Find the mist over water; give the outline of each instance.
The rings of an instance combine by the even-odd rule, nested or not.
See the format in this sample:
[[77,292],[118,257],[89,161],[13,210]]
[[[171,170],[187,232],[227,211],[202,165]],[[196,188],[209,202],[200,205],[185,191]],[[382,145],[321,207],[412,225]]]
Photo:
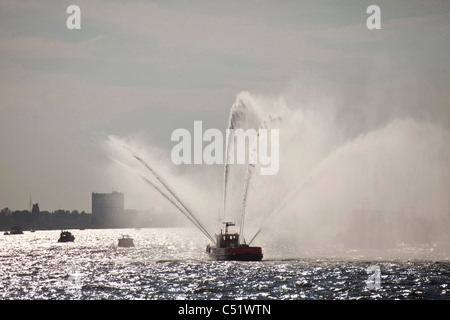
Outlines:
[[[450,252],[448,241],[450,237],[450,136],[448,128],[434,122],[411,117],[387,118],[384,124],[347,137],[334,108],[289,105],[284,98],[268,98],[241,91],[230,111],[228,128],[259,129],[262,125],[280,130],[280,168],[278,174],[271,176],[260,176],[257,163],[253,168],[247,165],[206,166],[193,174],[183,166],[175,167],[167,164],[167,158],[157,157],[140,145],[138,152],[143,159],[148,159],[182,196],[211,234],[219,230],[218,218],[236,222],[238,228],[244,222],[243,236],[247,243],[260,231],[252,244],[276,246],[281,257],[311,255],[375,255],[379,257],[395,257],[412,258],[448,259]],[[121,163],[143,173],[123,152],[116,149],[113,157],[121,156]],[[147,185],[141,193],[150,192]],[[242,219],[244,205],[246,214]]]
[[449,134],[438,126],[409,119],[395,121],[379,129],[363,135],[345,144],[334,151],[316,166],[308,177],[298,185],[294,194],[272,223],[270,230],[273,237],[277,237],[275,230],[284,230],[279,233],[284,242],[294,243],[303,247],[334,246],[339,245],[349,249],[377,249],[386,251],[376,253],[382,256],[403,245],[425,245],[438,244],[446,246],[444,255],[448,255],[449,215],[448,207],[449,187]]

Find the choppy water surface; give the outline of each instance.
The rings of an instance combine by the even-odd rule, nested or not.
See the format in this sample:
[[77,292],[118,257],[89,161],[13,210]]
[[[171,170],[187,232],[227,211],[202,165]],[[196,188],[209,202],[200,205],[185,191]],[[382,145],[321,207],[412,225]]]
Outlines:
[[[440,261],[408,260],[373,260],[300,257],[280,257],[279,251],[269,246],[263,247],[265,256],[262,262],[212,262],[203,251],[208,242],[191,229],[114,229],[108,230],[71,230],[76,238],[74,243],[57,243],[60,231],[38,231],[34,233],[26,232],[22,235],[0,235],[0,299],[285,299],[289,300],[304,299],[450,299],[450,262],[447,258]],[[136,246],[132,248],[117,248],[118,239],[123,233],[133,237]],[[380,268],[379,286],[368,277],[375,275],[372,268]]]

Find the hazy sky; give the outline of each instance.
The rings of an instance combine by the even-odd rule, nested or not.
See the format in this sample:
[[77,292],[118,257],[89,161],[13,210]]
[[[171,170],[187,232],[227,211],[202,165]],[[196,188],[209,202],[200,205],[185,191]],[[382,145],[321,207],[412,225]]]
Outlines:
[[[108,133],[124,137],[137,136],[169,150],[173,145],[169,136],[175,128],[191,128],[194,120],[203,120],[206,126],[225,129],[230,108],[240,91],[277,96],[288,95],[298,104],[326,96],[333,100],[338,111],[336,115],[350,137],[394,117],[412,116],[438,121],[447,126],[450,122],[450,2],[446,0],[370,1],[143,1],[81,0],[73,1],[37,1],[0,0],[0,208],[27,209],[30,196],[44,210],[66,209],[91,211],[91,193],[123,189],[122,185],[112,185],[103,169],[110,161],[101,145]],[[381,30],[368,30],[366,9],[371,3],[381,6]],[[66,7],[75,3],[81,7],[81,30],[68,30]],[[134,206],[125,200],[127,208]]]

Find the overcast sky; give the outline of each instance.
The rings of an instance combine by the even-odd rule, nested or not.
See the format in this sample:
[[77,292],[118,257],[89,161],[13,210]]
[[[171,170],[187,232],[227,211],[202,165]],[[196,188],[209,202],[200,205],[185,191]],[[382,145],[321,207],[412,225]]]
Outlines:
[[[316,96],[333,98],[338,109],[337,116],[350,137],[394,117],[412,116],[438,121],[447,127],[450,122],[450,2],[446,0],[372,1],[271,1],[267,0],[215,1],[130,1],[95,0],[78,1],[38,1],[0,0],[0,208],[28,209],[29,198],[43,210],[67,209],[91,212],[91,193],[123,189],[122,185],[112,185],[102,168],[110,161],[101,145],[107,134],[144,137],[148,143],[171,149],[170,133],[176,128],[192,126],[193,120],[203,120],[207,127],[226,128],[230,108],[239,92],[244,90],[257,94],[297,96],[299,105],[306,92],[311,100]],[[381,6],[381,30],[368,30],[366,9],[371,3]],[[66,7],[75,3],[81,7],[81,30],[68,30]]]

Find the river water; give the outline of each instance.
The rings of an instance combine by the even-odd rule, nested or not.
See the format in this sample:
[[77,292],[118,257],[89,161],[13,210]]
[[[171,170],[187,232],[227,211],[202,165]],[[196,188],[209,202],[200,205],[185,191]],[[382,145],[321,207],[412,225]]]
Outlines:
[[[259,262],[223,262],[211,261],[204,251],[207,241],[195,230],[187,228],[69,230],[76,236],[73,243],[57,243],[60,231],[46,231],[26,232],[22,235],[0,235],[0,299],[6,300],[17,299],[71,300],[126,299],[172,300],[179,299],[201,300],[220,299],[290,300],[309,299],[427,299],[450,300],[450,259],[444,255],[436,259],[416,259],[414,255],[405,255],[406,251],[431,250],[425,248],[405,249],[402,256],[386,259],[368,258],[353,251],[340,256],[289,254],[269,245],[263,246],[264,259]],[[134,238],[135,248],[122,248],[117,246],[118,240],[124,233]]]

